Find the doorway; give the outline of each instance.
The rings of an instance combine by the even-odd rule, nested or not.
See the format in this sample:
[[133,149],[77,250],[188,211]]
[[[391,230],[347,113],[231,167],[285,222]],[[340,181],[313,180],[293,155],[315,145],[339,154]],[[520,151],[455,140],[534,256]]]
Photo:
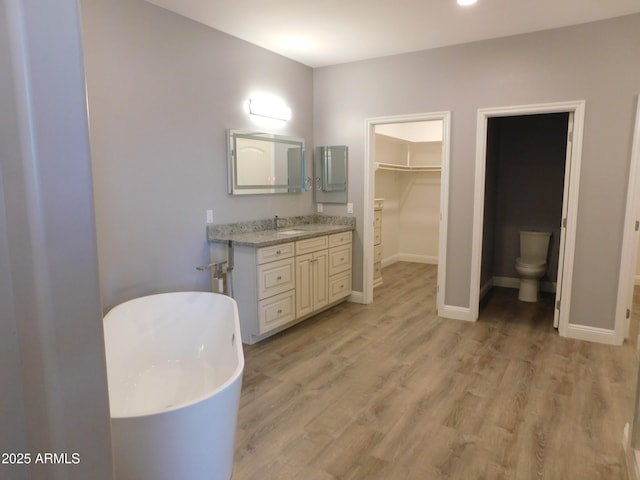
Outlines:
[[[364,237],[363,292],[363,303],[371,303],[373,299],[374,278],[375,208],[376,163],[389,163],[376,156],[376,129],[383,131],[387,128],[407,126],[414,123],[427,125],[421,122],[438,123],[440,131],[440,164],[437,168],[439,172],[440,181],[439,202],[439,209],[437,213],[437,258],[440,259],[437,272],[437,307],[440,312],[444,297],[444,283],[446,272],[446,263],[441,259],[446,259],[447,218],[449,175],[450,112],[431,113],[371,118],[365,121],[366,140],[365,145],[365,186],[364,191],[365,215],[363,233]],[[414,155],[423,157],[412,164],[410,150],[405,150],[404,160],[398,160],[396,165],[387,165],[388,169],[402,170],[405,174],[418,171],[412,167],[429,169],[431,160],[424,160],[426,153],[422,151]],[[436,168],[430,168],[434,173]],[[423,254],[423,259],[429,256]]]
[[562,235],[563,202],[566,158],[571,149],[570,136],[573,114],[568,112],[493,117],[488,119],[484,206],[480,301],[495,287],[519,289],[521,280],[514,260],[524,254],[520,250],[520,231],[546,232],[534,238],[548,238],[548,247],[545,257],[546,265],[544,274],[539,280],[539,301],[548,305],[542,320],[550,313],[549,324],[554,319],[553,296],[556,291]]
[[442,152],[442,119],[415,122],[381,124],[375,125],[374,246],[374,288],[383,283],[382,269],[399,261],[438,265],[438,250]]
[[484,229],[487,209],[486,201],[487,165],[489,142],[489,127],[491,119],[498,118],[562,113],[568,115],[566,134],[567,141],[564,168],[561,216],[556,235],[558,239],[557,254],[558,252],[554,325],[558,327],[561,335],[593,340],[591,333],[577,330],[568,335],[569,329],[569,314],[575,239],[583,123],[584,119],[584,101],[487,109],[478,110],[478,126],[476,144],[476,168],[472,259],[470,306],[474,320],[478,318],[480,297],[483,284],[482,274],[484,269],[482,264],[484,243],[490,237]]

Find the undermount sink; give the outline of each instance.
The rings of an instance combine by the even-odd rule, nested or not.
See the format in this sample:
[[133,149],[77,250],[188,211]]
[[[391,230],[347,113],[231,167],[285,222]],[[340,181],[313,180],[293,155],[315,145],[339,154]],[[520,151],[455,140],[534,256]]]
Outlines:
[[293,235],[297,234],[306,233],[306,231],[304,230],[297,230],[293,229],[295,230],[277,231],[278,234],[289,235]]

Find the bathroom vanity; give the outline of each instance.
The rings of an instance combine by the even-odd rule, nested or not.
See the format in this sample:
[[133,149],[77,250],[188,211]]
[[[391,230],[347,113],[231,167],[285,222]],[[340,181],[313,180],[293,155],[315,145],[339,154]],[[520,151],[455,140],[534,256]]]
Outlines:
[[251,225],[243,224],[234,224],[223,226],[209,226],[208,237],[210,242],[227,243],[231,240],[234,250],[234,266],[232,274],[233,294],[238,306],[243,344],[253,344],[335,305],[347,299],[352,294],[352,232],[355,227],[355,219],[351,217],[312,216],[289,219],[279,219],[280,228],[274,230],[271,223],[255,222]]

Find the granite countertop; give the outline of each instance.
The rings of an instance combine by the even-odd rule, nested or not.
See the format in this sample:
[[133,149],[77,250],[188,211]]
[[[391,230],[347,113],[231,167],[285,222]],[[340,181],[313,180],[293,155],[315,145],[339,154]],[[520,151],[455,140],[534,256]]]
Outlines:
[[336,217],[316,215],[311,216],[280,218],[281,227],[277,230],[272,228],[273,224],[273,219],[222,225],[209,225],[207,229],[208,241],[214,243],[225,243],[231,240],[234,244],[255,247],[261,247],[285,243],[330,234],[355,230],[355,217]]

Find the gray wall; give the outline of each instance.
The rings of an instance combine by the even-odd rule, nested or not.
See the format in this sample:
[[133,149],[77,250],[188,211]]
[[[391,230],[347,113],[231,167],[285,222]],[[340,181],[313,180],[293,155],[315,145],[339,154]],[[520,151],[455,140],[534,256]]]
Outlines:
[[[640,65],[636,53],[640,48],[640,14],[595,23],[323,68],[314,70],[314,137],[317,144],[330,143],[348,144],[350,149],[350,196],[357,218],[363,218],[364,119],[371,117],[448,110],[452,111],[452,133],[447,264],[446,305],[469,307],[475,163],[476,112],[480,108],[586,99],[586,112],[571,312],[570,322],[613,330],[627,181],[630,156],[635,98],[640,88]],[[356,234],[354,288],[359,290],[362,268],[362,225],[359,221]]]
[[[269,131],[305,138],[307,150],[307,173],[311,176],[313,74],[312,69],[140,0],[82,0],[83,34],[89,104],[101,286],[105,310],[130,298],[163,291],[210,289],[209,275],[195,270],[196,265],[208,263],[210,254],[205,232],[205,210],[213,209],[215,223],[314,213],[312,192],[290,195],[267,195],[233,197],[227,194],[225,130],[229,128],[265,128]],[[283,98],[293,111],[293,119],[280,128],[255,124],[243,110],[243,104],[255,90],[275,94]]]
[[[0,6],[0,70],[3,76],[0,88],[0,286],[0,452],[31,452],[34,456],[29,467],[0,466],[0,478],[63,479],[112,479],[111,439],[93,207],[86,106],[78,8],[75,0],[44,3],[34,0],[4,0]],[[78,453],[80,464],[36,463],[35,454],[47,452]]]
[[[556,282],[557,274],[560,230],[566,157],[568,114],[557,113],[553,114],[493,118],[489,119],[488,154],[486,177],[486,189],[492,201],[487,201],[487,207],[495,209],[493,213],[484,212],[487,219],[483,231],[493,228],[493,240],[487,247],[492,248],[491,276],[518,278],[514,259],[520,256],[519,241],[519,230],[532,230],[552,232],[547,260],[548,268],[542,280]],[[484,270],[481,278],[486,279]],[[487,251],[483,244],[483,254]],[[483,268],[487,264],[483,258]]]
[[[2,162],[0,166],[0,366],[0,426],[0,452],[23,452],[28,450],[23,386],[21,374],[16,318],[13,298],[14,294],[11,269],[7,219],[5,206],[8,202],[5,196],[3,169],[8,166],[8,160],[19,157],[19,136],[14,86],[11,76],[4,76],[4,72],[12,72],[8,27],[4,2],[0,2],[0,70],[3,74],[3,80],[0,84],[0,158]],[[0,477],[18,480],[27,480],[30,476],[30,466],[0,465]]]

